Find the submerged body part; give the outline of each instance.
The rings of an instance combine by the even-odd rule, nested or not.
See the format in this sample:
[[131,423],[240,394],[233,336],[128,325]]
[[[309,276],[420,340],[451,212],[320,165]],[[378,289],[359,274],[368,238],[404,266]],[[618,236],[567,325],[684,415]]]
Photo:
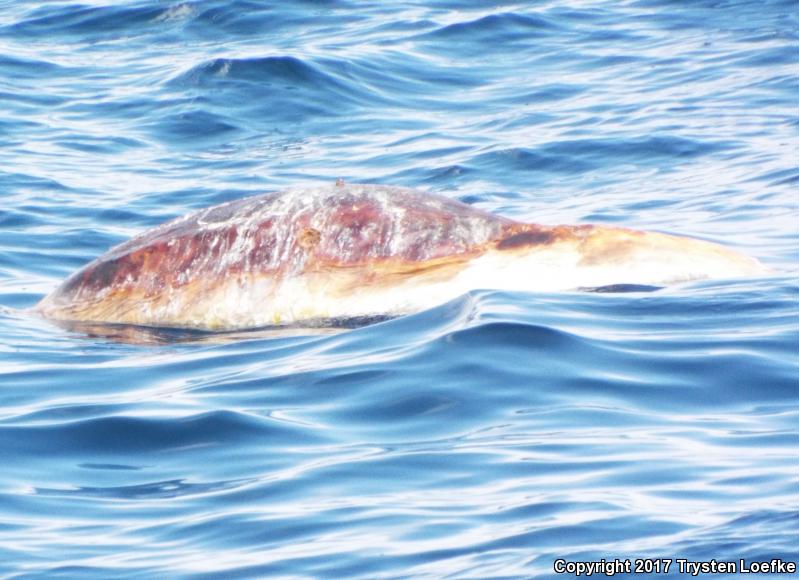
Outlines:
[[334,185],[291,190],[220,204],[172,221],[141,234],[116,247],[73,274],[34,308],[43,315],[57,320],[120,323],[151,326],[232,329],[277,325],[315,324],[325,320],[403,314],[434,306],[473,289],[555,291],[620,284],[657,285],[700,279],[756,275],[767,271],[758,261],[721,246],[692,238],[593,225],[549,226],[521,223],[448,198],[399,187],[338,183]]

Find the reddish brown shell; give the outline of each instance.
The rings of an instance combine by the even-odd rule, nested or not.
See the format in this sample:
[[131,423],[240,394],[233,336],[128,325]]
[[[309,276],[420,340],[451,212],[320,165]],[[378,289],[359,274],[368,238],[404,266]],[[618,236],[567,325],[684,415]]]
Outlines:
[[132,321],[149,324],[148,315],[130,314],[142,300],[165,309],[177,292],[187,296],[202,296],[224,281],[238,280],[243,285],[254,279],[268,279],[275,290],[288,277],[333,269],[351,271],[353,283],[387,282],[392,276],[460,265],[492,248],[511,251],[533,245],[546,245],[570,231],[521,223],[482,211],[449,198],[397,187],[338,183],[330,186],[293,190],[249,198],[218,205],[172,221],[129,240],[77,271],[40,303],[39,310],[54,318],[77,320]]

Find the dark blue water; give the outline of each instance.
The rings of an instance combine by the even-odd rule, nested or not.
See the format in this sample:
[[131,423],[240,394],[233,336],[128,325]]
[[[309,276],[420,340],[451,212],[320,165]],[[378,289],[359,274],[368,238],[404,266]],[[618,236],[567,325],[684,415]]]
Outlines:
[[[647,557],[698,560],[799,560],[799,6],[793,1],[391,2],[98,1],[76,2],[0,1],[0,575],[15,578],[314,578],[466,578],[554,576],[553,561]],[[704,237],[758,257],[778,271],[768,278],[691,284],[654,292],[534,294],[477,291],[430,311],[343,332],[260,332],[216,336],[180,331],[64,329],[24,312],[70,272],[133,234],[196,208],[257,193],[338,179],[426,188],[519,219],[548,223],[610,223]]]

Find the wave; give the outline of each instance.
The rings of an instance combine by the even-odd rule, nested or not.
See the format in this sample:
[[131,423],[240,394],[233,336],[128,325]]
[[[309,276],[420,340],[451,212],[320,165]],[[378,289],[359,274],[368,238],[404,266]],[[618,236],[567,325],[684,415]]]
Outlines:
[[739,145],[730,141],[700,140],[677,136],[663,136],[639,138],[625,138],[621,136],[616,138],[596,139],[563,140],[553,143],[546,143],[536,148],[515,148],[486,152],[473,157],[470,161],[473,166],[494,169],[502,168],[511,171],[546,171],[556,173],[583,173],[613,164],[640,162],[650,164],[656,161],[691,159],[736,149]]
[[423,38],[439,41],[449,41],[472,42],[478,45],[485,45],[487,41],[500,39],[504,42],[512,41],[519,37],[529,40],[531,35],[545,31],[556,31],[559,27],[556,22],[543,16],[530,14],[522,14],[515,12],[491,14],[474,19],[446,25],[424,35]]
[[13,34],[29,36],[73,35],[85,39],[114,36],[123,31],[135,31],[168,13],[170,9],[154,5],[131,6],[127,5],[111,6],[84,6],[71,4],[66,6],[60,5],[48,5],[37,8],[24,15],[23,19],[9,26],[8,31]]
[[303,60],[292,56],[272,56],[256,58],[219,58],[200,64],[181,74],[170,82],[174,85],[206,86],[228,82],[245,81],[268,84],[274,82],[290,83],[291,86],[302,85],[310,87],[327,84],[336,84],[334,80]]
[[224,410],[214,411],[177,418],[163,419],[120,415],[102,416],[71,421],[62,419],[70,414],[107,413],[106,407],[78,406],[74,407],[56,407],[4,421],[0,428],[3,439],[13,445],[18,454],[39,453],[67,456],[77,453],[81,456],[87,454],[97,459],[122,454],[139,461],[151,454],[182,451],[184,457],[196,453],[202,455],[239,444],[258,445],[258,441],[268,441],[272,444],[309,442],[318,439],[309,432],[289,424],[239,412]]

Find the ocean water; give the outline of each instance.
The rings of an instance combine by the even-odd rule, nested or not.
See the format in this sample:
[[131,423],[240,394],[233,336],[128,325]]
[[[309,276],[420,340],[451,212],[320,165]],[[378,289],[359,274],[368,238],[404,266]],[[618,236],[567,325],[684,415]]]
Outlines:
[[[671,559],[668,576],[681,576],[676,558],[695,561],[799,560],[799,6],[792,0],[442,2],[84,0],[79,2],[0,0],[0,576],[10,578],[556,578],[555,561]],[[68,274],[131,235],[200,207],[290,186],[337,180],[417,187],[516,218],[543,223],[605,223],[698,236],[756,256],[775,270],[768,278],[691,283],[651,292],[535,294],[477,290],[429,311],[342,331],[268,331],[213,334],[128,328],[60,327],[25,312]]]

